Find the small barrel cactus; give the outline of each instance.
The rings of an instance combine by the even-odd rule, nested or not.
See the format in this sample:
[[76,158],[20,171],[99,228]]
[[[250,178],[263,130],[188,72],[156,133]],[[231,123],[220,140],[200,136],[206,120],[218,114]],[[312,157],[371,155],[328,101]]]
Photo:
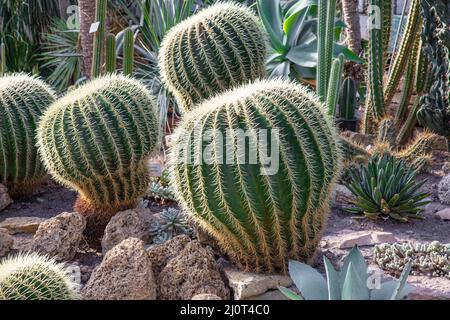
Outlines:
[[110,75],[90,82],[83,86],[72,91],[52,105],[43,117],[38,129],[38,143],[40,152],[49,171],[57,181],[79,192],[79,197],[74,209],[88,217],[87,229],[94,227],[102,228],[117,211],[134,207],[148,188],[149,179],[147,159],[158,144],[159,132],[154,99],[138,81],[119,75]]
[[55,100],[55,94],[45,83],[36,78],[30,77],[24,74],[15,74],[0,78],[0,182],[8,187],[10,195],[14,197],[22,197],[31,194],[35,189],[45,178],[46,174],[45,169],[40,160],[36,146],[35,132],[39,119],[43,113]]
[[[335,129],[327,112],[316,96],[302,86],[279,80],[257,81],[253,84],[241,87],[207,101],[185,116],[180,126],[176,131],[170,155],[172,183],[181,205],[208,232],[217,239],[219,244],[235,263],[247,270],[268,272],[277,271],[286,272],[289,259],[309,260],[313,257],[327,219],[333,185],[340,173],[341,157]],[[198,140],[206,139],[210,145],[198,147]],[[243,146],[240,142],[246,139],[244,135],[251,140]],[[227,137],[225,143],[221,137]],[[204,161],[198,160],[203,155]]]
[[234,87],[265,77],[266,47],[266,39],[258,18],[247,8],[241,5],[233,3],[219,3],[204,10],[174,27],[165,38],[161,47],[159,63],[163,80],[168,89],[175,95],[181,108],[187,111],[202,101]]
[[72,279],[69,271],[65,268],[63,264],[55,262],[55,260],[33,253],[25,253],[3,260],[0,264],[0,300],[71,300],[79,298],[78,291],[78,284]]

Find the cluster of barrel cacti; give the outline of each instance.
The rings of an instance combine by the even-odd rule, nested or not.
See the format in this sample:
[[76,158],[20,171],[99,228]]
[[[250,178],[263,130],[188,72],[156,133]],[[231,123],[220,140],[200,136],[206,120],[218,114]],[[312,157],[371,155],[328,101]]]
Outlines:
[[78,287],[77,283],[63,263],[58,263],[53,259],[34,253],[23,253],[16,256],[9,257],[0,262],[0,300],[71,300],[79,298]]
[[[177,97],[186,112],[176,132],[169,158],[174,189],[181,205],[219,244],[235,263],[246,269],[261,271],[287,271],[288,259],[310,260],[314,255],[327,219],[332,187],[340,172],[340,150],[334,127],[325,107],[314,94],[302,86],[280,80],[257,80],[264,76],[265,39],[256,18],[250,10],[240,5],[229,3],[222,3],[205,10],[173,29],[164,41],[160,62],[162,74],[166,84]],[[257,151],[257,143],[245,144],[245,150],[240,149],[235,137],[225,142],[231,149],[224,160],[217,146],[222,145],[220,135],[212,134],[211,144],[215,146],[205,163],[199,164],[194,160],[205,152],[190,140],[198,133],[219,132],[225,137],[228,129],[250,133],[251,141],[258,141],[257,130],[266,130],[273,139],[268,145],[279,149],[279,156],[273,158],[271,163],[263,163],[263,155]],[[257,155],[255,163],[246,163],[253,153]],[[278,169],[271,173],[268,165],[276,165]],[[226,30],[226,36],[216,30]],[[192,50],[185,50],[189,43]]]

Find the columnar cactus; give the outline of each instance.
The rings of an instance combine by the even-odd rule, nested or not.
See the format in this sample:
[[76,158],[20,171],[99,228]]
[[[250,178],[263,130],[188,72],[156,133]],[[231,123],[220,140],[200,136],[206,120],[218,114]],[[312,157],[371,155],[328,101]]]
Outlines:
[[327,100],[328,114],[335,117],[338,103],[339,93],[340,95],[340,89],[342,81],[342,76],[344,65],[344,55],[340,54],[333,62],[330,75],[330,80],[328,90]]
[[380,121],[378,128],[377,142],[380,143],[385,143],[392,147],[395,145],[396,135],[396,129],[395,124],[393,119],[389,118],[385,118]]
[[4,43],[1,43],[0,46],[0,76],[4,76],[7,71],[6,62],[6,48]]
[[114,73],[116,70],[116,39],[114,35],[113,34],[109,34],[106,39],[106,73]]
[[40,152],[48,170],[57,181],[79,192],[79,197],[74,209],[88,217],[87,234],[96,229],[100,230],[117,211],[135,206],[139,198],[146,192],[149,182],[147,158],[158,144],[159,133],[154,99],[138,81],[122,76],[110,75],[94,80],[79,88],[72,91],[52,105],[42,118],[38,130],[38,143]]
[[172,28],[165,37],[160,50],[160,66],[162,78],[166,86],[176,97],[181,108],[187,111],[193,109],[194,105],[217,94],[237,86],[265,77],[266,45],[266,39],[258,18],[247,8],[241,5],[233,3],[220,3],[209,7]]
[[132,29],[131,28],[127,28],[124,32],[124,36],[123,57],[124,61],[123,62],[123,74],[127,76],[131,76],[133,74],[134,54],[134,33]]
[[92,78],[96,78],[100,76],[101,72],[102,62],[104,49],[105,33],[106,28],[107,6],[107,0],[96,0],[96,20],[99,24],[98,29],[95,34],[94,38],[93,51],[93,55],[92,70],[91,74]]
[[342,87],[342,93],[340,97],[339,108],[339,117],[343,119],[350,120],[355,119],[355,112],[357,104],[357,91],[356,84],[353,78],[349,77],[344,80]]
[[30,195],[41,182],[45,179],[46,173],[39,157],[36,145],[35,132],[38,121],[43,113],[54,101],[56,97],[53,91],[43,82],[36,78],[30,77],[24,74],[14,74],[9,76],[0,77],[0,182],[8,187],[11,196],[16,197],[20,197]]
[[78,289],[78,284],[72,279],[69,271],[61,264],[52,259],[33,253],[25,253],[3,260],[0,264],[0,300],[71,300],[79,298]]
[[[185,116],[175,134],[174,143],[169,157],[174,190],[181,205],[199,224],[213,236],[235,263],[248,270],[261,271],[286,271],[288,259],[309,260],[313,257],[327,219],[332,188],[340,173],[341,157],[337,135],[325,108],[314,94],[310,93],[304,87],[280,80],[260,81],[236,89],[207,101]],[[244,133],[250,139],[250,143],[238,143],[245,140]],[[206,138],[209,145],[197,145]],[[271,150],[269,160],[267,149]]]

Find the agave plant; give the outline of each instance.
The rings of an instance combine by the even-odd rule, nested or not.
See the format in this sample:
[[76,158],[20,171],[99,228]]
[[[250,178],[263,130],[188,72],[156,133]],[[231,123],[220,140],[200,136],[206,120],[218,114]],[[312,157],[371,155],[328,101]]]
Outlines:
[[398,160],[394,157],[387,154],[374,156],[370,159],[367,167],[361,166],[359,172],[351,173],[352,179],[351,183],[347,184],[348,189],[358,198],[354,202],[354,207],[350,208],[346,208],[346,211],[357,214],[362,214],[369,218],[375,219],[380,216],[385,219],[392,218],[404,222],[408,222],[410,218],[421,218],[418,214],[424,209],[420,208],[431,201],[424,200],[430,195],[426,193],[417,192],[426,181],[416,182],[417,171],[407,167],[403,160]]
[[280,287],[280,291],[287,297],[292,300],[401,300],[413,291],[414,287],[406,283],[409,274],[411,270],[411,263],[409,262],[405,265],[399,279],[385,282],[376,287],[375,281],[371,282],[369,276],[368,267],[359,249],[356,245],[346,257],[342,269],[339,271],[335,270],[330,261],[324,255],[324,262],[327,278],[326,280],[320,273],[310,266],[296,261],[290,261],[289,266],[289,273],[297,288],[301,295],[299,295],[284,287]]
[[153,243],[160,244],[165,242],[179,235],[185,234],[192,237],[193,231],[189,224],[187,217],[182,211],[174,208],[167,208],[161,213],[160,220],[152,225],[150,229],[150,232],[153,237]]
[[[272,54],[268,60],[268,65],[269,73],[274,77],[288,77],[296,79],[314,79],[318,60],[317,49],[318,44],[317,37],[317,10],[318,0],[301,0],[292,2],[286,7],[282,6],[280,0],[256,0],[260,17],[269,37],[272,50]],[[335,59],[340,53],[344,54],[346,60],[360,63],[364,62],[359,57],[345,46],[340,43],[335,43],[334,50]],[[341,20],[337,20],[335,27],[335,38],[339,40],[341,32],[346,26]]]

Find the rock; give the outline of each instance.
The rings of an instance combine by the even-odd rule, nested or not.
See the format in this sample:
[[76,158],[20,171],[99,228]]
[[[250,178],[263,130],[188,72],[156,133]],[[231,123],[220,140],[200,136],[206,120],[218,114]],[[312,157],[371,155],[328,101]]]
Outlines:
[[346,186],[339,184],[337,184],[336,187],[336,198],[335,202],[341,204],[348,204],[357,198],[352,194],[352,193]]
[[9,234],[7,230],[3,228],[0,228],[0,257],[2,257],[6,255],[12,248],[13,247],[14,241],[13,237]]
[[[272,290],[260,295],[246,298],[246,300],[267,300],[271,301],[286,300],[290,300],[278,290]],[[293,289],[291,288],[290,288],[291,290]]]
[[450,208],[446,208],[446,209],[440,211],[435,214],[443,220],[446,221],[450,221]]
[[161,272],[158,278],[159,290],[159,297],[164,300],[189,300],[194,296],[200,294],[214,294],[225,300],[229,299],[230,292],[228,287],[226,287],[221,275],[219,267],[214,258],[214,254],[210,248],[205,248],[197,241],[190,241],[185,247],[175,258],[171,259]]
[[441,202],[432,202],[425,205],[424,210],[425,210],[425,214],[429,214],[434,216],[437,212],[445,209],[449,207],[445,205],[440,203]]
[[417,288],[406,297],[406,300],[450,300],[450,292],[442,292],[444,291],[429,289],[431,288],[415,287]]
[[337,247],[340,249],[348,249],[352,248],[356,245],[360,246],[371,246],[382,243],[393,243],[398,241],[393,234],[389,232],[373,231],[348,231],[348,233],[343,232],[337,235],[333,236],[324,237],[323,239],[328,242],[329,245],[333,247]]
[[223,299],[218,296],[213,294],[199,294],[192,297],[191,300],[221,300]]
[[74,258],[79,247],[80,242],[83,238],[83,232],[86,226],[86,221],[83,215],[76,212],[68,213],[67,211],[56,216],[41,223],[33,238],[33,242],[31,246],[31,251],[38,251],[53,257],[59,261],[68,261]]
[[446,205],[450,205],[450,174],[443,178],[439,184],[438,189],[438,194],[440,202]]
[[142,240],[134,238],[130,238],[125,240],[107,252],[102,262],[93,272],[82,292],[85,299],[100,300],[152,300],[156,299],[156,286],[153,274],[151,261],[145,250],[144,244]]
[[0,223],[0,228],[4,228],[8,230],[11,234],[24,233],[35,233],[41,223],[47,219],[36,217],[13,217],[6,219]]
[[163,244],[153,245],[147,248],[147,252],[152,262],[152,267],[155,278],[157,278],[162,270],[167,264],[168,262],[179,254],[191,240],[187,235],[180,235],[170,240]]
[[445,162],[442,168],[442,170],[444,173],[445,174],[450,174],[450,162]]
[[268,275],[244,272],[234,269],[225,269],[225,273],[228,279],[230,287],[234,290],[234,300],[244,300],[248,298],[262,295],[271,290],[278,289],[279,286],[289,287],[293,284],[292,280],[289,276],[277,275]]
[[106,227],[102,241],[102,248],[103,254],[124,240],[132,237],[143,240],[145,244],[150,241],[151,237],[149,232],[150,226],[155,219],[149,209],[134,209],[120,212],[114,215]]
[[11,204],[13,203],[13,201],[9,195],[8,192],[7,188],[4,185],[0,184],[0,211],[4,210],[7,207]]

